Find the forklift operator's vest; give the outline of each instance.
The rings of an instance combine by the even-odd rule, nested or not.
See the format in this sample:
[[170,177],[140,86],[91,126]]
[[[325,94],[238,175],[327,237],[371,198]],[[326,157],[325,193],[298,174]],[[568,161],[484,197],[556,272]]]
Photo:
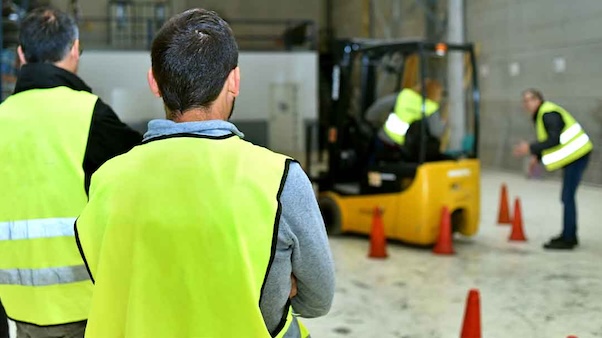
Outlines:
[[268,332],[259,307],[261,294],[275,253],[281,207],[279,200],[291,160],[283,156],[253,145],[234,136],[215,138],[187,134],[152,140],[108,162],[96,172],[92,180],[89,203],[76,223],[77,238],[95,284],[91,310],[86,331],[86,338],[125,337],[129,338],[172,337],[282,337],[294,319],[288,304],[276,332]]
[[547,113],[554,112],[558,112],[561,116],[565,125],[560,136],[560,144],[554,147],[544,150],[542,154],[542,162],[548,171],[553,171],[562,168],[567,165],[586,155],[593,149],[593,145],[588,136],[580,125],[571,114],[561,107],[553,103],[545,101],[541,106],[536,119],[537,137],[539,142],[545,141],[548,137],[543,120],[543,116]]
[[91,299],[92,284],[77,247],[74,236],[74,221],[86,204],[83,164],[94,106],[98,97],[87,92],[73,90],[66,87],[57,87],[50,89],[37,89],[25,91],[11,96],[0,106],[0,212],[0,297],[9,317],[15,320],[43,326],[62,324],[86,320]]
[[[389,138],[399,145],[404,145],[406,134],[412,123],[422,119],[422,105],[423,101],[422,96],[415,91],[407,88],[402,90],[397,99],[394,112],[389,115],[384,127],[384,131]],[[427,118],[435,113],[439,108],[439,104],[427,98],[425,103],[426,109],[425,113]]]

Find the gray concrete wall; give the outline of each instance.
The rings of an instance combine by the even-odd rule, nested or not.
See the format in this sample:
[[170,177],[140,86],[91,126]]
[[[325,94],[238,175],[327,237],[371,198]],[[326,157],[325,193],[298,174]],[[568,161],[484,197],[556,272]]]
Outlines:
[[[534,130],[530,120],[520,109],[521,91],[528,87],[536,87],[542,90],[546,98],[563,106],[575,115],[598,147],[602,147],[602,62],[602,20],[602,1],[596,0],[467,0],[467,27],[468,39],[478,43],[482,99],[482,151],[484,165],[514,170],[523,170],[523,163],[510,157],[511,145],[522,139],[534,139]],[[595,152],[585,178],[590,182],[602,183],[602,152]],[[560,72],[555,68],[555,59],[565,59],[566,69]],[[511,72],[511,64],[518,65],[519,72]]]

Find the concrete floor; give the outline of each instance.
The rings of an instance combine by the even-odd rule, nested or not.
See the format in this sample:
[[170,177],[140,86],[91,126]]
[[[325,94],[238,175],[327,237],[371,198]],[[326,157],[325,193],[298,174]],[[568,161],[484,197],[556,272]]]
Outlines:
[[[580,247],[572,252],[546,252],[541,247],[542,243],[560,232],[560,183],[551,181],[529,181],[517,175],[484,171],[482,179],[482,220],[479,234],[472,238],[456,237],[454,245],[458,255],[451,257],[434,256],[428,249],[409,248],[398,244],[388,244],[389,257],[386,261],[367,259],[368,243],[367,238],[349,237],[331,238],[331,244],[337,267],[338,284],[333,308],[327,317],[303,321],[315,337],[354,337],[382,338],[459,337],[467,292],[471,288],[478,288],[481,293],[481,303],[483,336],[489,338],[538,338],[567,337],[570,333],[581,337],[602,337],[602,261],[602,188],[582,186],[579,193],[580,229]],[[524,243],[507,243],[510,227],[496,225],[499,191],[501,182],[507,182],[511,198],[518,195],[522,201],[526,235],[530,241]]]
[[[472,238],[456,237],[454,243],[457,253],[454,257],[436,256],[426,249],[411,248],[396,244],[388,244],[389,258],[384,261],[367,259],[368,242],[365,238],[349,237],[331,238],[331,245],[337,267],[337,287],[334,305],[329,315],[323,318],[303,321],[315,337],[413,337],[459,337],[468,289],[480,289],[483,336],[490,338],[536,338],[567,337],[570,333],[582,337],[602,337],[602,210],[602,189],[584,185],[579,190],[580,247],[572,252],[546,252],[540,246],[551,237],[560,233],[560,183],[551,181],[529,181],[517,175],[485,171],[482,178],[482,214],[479,234]],[[520,196],[528,243],[508,243],[510,227],[496,225],[501,182],[507,182],[511,199]]]

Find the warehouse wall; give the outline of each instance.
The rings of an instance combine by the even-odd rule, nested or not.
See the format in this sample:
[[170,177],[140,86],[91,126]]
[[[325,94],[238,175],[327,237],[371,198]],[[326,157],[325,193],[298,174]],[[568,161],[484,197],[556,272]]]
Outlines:
[[[536,87],[542,90],[546,98],[561,105],[574,114],[588,132],[596,145],[602,148],[602,71],[600,55],[602,55],[602,33],[599,19],[602,14],[602,0],[577,0],[573,1],[557,0],[467,0],[467,23],[468,39],[478,43],[482,98],[482,151],[484,164],[511,170],[523,170],[523,163],[512,158],[510,154],[512,145],[522,139],[533,140],[533,126],[520,107],[521,91],[528,87]],[[602,183],[602,152],[596,151],[585,177],[588,182]]]
[[372,23],[370,24],[369,6],[365,0],[334,0],[334,4],[333,23],[336,37],[340,38],[363,37],[369,37],[370,33],[370,28],[372,25],[372,33],[374,38],[384,38],[388,33],[392,38],[424,37],[426,34],[424,20],[425,16],[424,8],[419,5],[414,1],[402,0],[398,8],[399,12],[399,19],[395,21],[395,6],[394,2],[399,2],[399,0],[383,0],[373,1],[372,8]]
[[[233,121],[245,134],[247,140],[283,153],[300,158],[305,145],[305,124],[314,124],[317,120],[318,95],[317,80],[318,59],[315,52],[300,51],[287,53],[273,52],[241,52],[239,59],[241,71],[241,94],[237,99]],[[149,120],[164,117],[164,109],[161,100],[153,97],[148,89],[146,75],[150,65],[150,54],[145,51],[89,51],[82,56],[79,73],[83,80],[91,86],[96,94],[113,107],[121,119],[142,132],[146,131],[146,125]]]
[[[168,2],[171,6],[171,13],[173,14],[181,12],[189,8],[200,7],[216,11],[223,17],[227,19],[259,19],[282,20],[288,19],[305,20],[313,20],[317,25],[318,30],[324,21],[323,0],[306,0],[302,1],[284,0],[266,0],[258,1],[230,0],[226,1],[218,0],[173,0]],[[106,22],[109,0],[89,1],[80,0],[81,13],[84,19],[80,26],[82,37],[90,48],[106,48],[109,28]],[[236,35],[274,35],[278,36],[283,33],[286,25],[243,25],[234,23],[232,27]],[[70,0],[52,0],[52,5],[65,10],[69,8]],[[130,46],[130,48],[146,48],[146,43],[142,42],[140,46]],[[246,41],[240,41],[244,49],[249,43]],[[260,44],[255,48],[260,48],[265,45]],[[141,34],[145,34],[147,30],[143,29]],[[133,3],[140,2],[147,2],[134,0]],[[274,38],[274,43],[279,44]]]
[[273,19],[310,19],[314,20],[320,24],[323,22],[323,0],[305,0],[301,1],[289,0],[264,0],[260,1],[238,0],[187,0],[185,5],[189,8],[196,7],[201,7],[213,10],[226,17],[234,18]]
[[[186,0],[186,8],[201,7],[215,11],[227,20],[231,19],[275,20],[312,20],[317,24],[315,33],[318,33],[324,22],[324,5],[322,0],[306,0],[302,1],[286,0],[263,0],[259,1],[237,0]],[[252,25],[239,23],[239,21],[233,20],[231,26],[235,34],[242,49],[264,49],[277,48],[282,45],[281,37],[288,25],[283,22],[277,25],[255,24]],[[261,42],[253,39],[246,39],[245,36],[261,36],[265,37],[269,36],[274,37]]]
[[[218,11],[221,15],[234,18],[273,18],[312,19],[320,23],[323,21],[322,0],[306,0],[302,1],[284,0],[264,0],[260,1],[232,0],[225,1],[221,0],[171,0],[172,9],[177,13],[189,8],[199,7]],[[102,16],[106,15],[108,0],[88,1],[80,0],[80,5],[85,16]],[[52,0],[53,5],[63,9],[67,8],[70,0]]]
[[[107,5],[109,1],[108,0],[92,1],[79,0],[80,7],[84,15],[91,16],[102,16],[106,15],[107,11]],[[65,10],[69,9],[70,0],[51,0],[50,3],[54,6],[60,9]]]

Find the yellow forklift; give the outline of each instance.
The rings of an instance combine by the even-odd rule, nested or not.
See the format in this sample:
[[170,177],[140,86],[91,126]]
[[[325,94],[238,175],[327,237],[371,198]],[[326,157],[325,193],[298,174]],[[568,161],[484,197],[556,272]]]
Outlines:
[[[479,126],[479,96],[474,49],[471,44],[451,44],[420,41],[384,41],[364,39],[340,41],[334,61],[331,100],[332,104],[328,118],[328,126],[325,131],[327,162],[326,169],[313,179],[319,190],[318,200],[329,234],[355,233],[370,234],[374,207],[384,209],[383,219],[386,237],[410,244],[430,245],[435,243],[439,233],[442,210],[446,206],[451,213],[452,231],[469,237],[477,233],[480,215],[480,164],[478,156]],[[461,59],[462,72],[462,111],[451,111],[446,88],[439,112],[449,120],[456,114],[464,114],[463,135],[455,135],[448,129],[441,139],[441,151],[447,155],[445,160],[426,161],[426,144],[429,133],[428,123],[421,123],[419,160],[409,162],[395,158],[373,160],[375,151],[374,139],[393,107],[387,109],[376,119],[367,115],[382,97],[398,94],[402,89],[422,84],[427,79],[435,79],[441,83],[450,83],[448,78],[451,55]],[[426,92],[422,88],[422,116],[425,121]],[[457,140],[455,148],[448,141],[453,137]]]

